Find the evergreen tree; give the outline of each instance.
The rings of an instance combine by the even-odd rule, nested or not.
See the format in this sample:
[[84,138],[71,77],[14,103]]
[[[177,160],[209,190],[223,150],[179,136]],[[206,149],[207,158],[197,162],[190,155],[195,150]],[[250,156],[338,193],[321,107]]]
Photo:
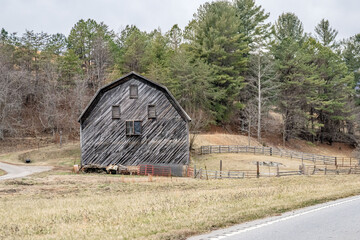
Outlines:
[[279,111],[282,113],[284,124],[282,133],[283,135],[283,143],[293,137],[300,133],[307,121],[306,111],[304,111],[306,103],[304,89],[302,88],[305,77],[306,67],[305,65],[306,59],[302,53],[302,46],[305,38],[301,21],[292,13],[282,13],[275,24],[275,39],[272,48],[272,52],[275,58],[280,85],[279,89],[278,106]]
[[210,65],[214,70],[215,76],[212,86],[215,93],[212,109],[216,114],[216,118],[218,122],[222,122],[227,121],[234,108],[234,103],[243,85],[243,72],[246,70],[247,58],[243,56],[248,53],[247,41],[244,35],[239,33],[239,22],[236,16],[236,10],[229,2],[219,1],[218,2],[206,3],[199,8],[192,26],[193,33],[190,44],[190,49],[194,54],[195,58],[201,59]]
[[182,44],[183,33],[181,29],[179,28],[178,24],[175,24],[171,29],[171,30],[166,33],[166,35],[169,40],[169,44],[170,48],[176,51],[179,49],[181,42]]
[[257,39],[261,38],[265,39],[269,37],[271,33],[270,26],[272,25],[269,23],[264,23],[268,18],[270,14],[265,12],[265,10],[260,6],[255,5],[255,0],[235,0],[234,5],[236,9],[236,15],[239,21],[239,32],[244,34],[247,41],[251,49],[253,46],[253,42]]
[[123,72],[135,71],[139,73],[145,73],[147,65],[146,62],[145,54],[148,43],[148,37],[146,33],[141,31],[135,26],[126,26],[126,28],[121,32],[121,36],[118,42],[121,54],[121,68]]
[[309,54],[312,58],[311,64],[315,72],[310,76],[317,77],[317,86],[313,85],[311,89],[317,89],[317,100],[315,106],[315,111],[320,129],[317,134],[317,138],[322,142],[327,140],[330,144],[336,140],[347,141],[350,139],[346,139],[345,134],[341,129],[348,128],[348,132],[352,127],[352,122],[353,114],[349,104],[354,95],[354,90],[353,73],[349,74],[346,65],[339,56],[328,47],[324,46],[320,43],[312,39],[309,39],[308,44],[311,50]]
[[187,52],[184,47],[180,47],[177,53],[170,58],[169,65],[170,75],[164,83],[174,95],[184,109],[190,114],[192,118],[197,119],[199,118],[199,113],[202,112],[206,115],[202,115],[203,126],[206,126],[207,122],[211,121],[216,113],[212,112],[210,109],[212,100],[214,96],[214,89],[210,86],[214,79],[214,75],[213,71],[209,65],[205,63],[200,59],[194,59],[191,52]]
[[357,94],[356,99],[358,105],[360,105],[360,34],[356,34],[356,35],[351,37],[347,40],[343,42],[343,47],[342,56],[346,64],[349,71],[349,73],[353,73],[354,75],[354,83],[356,86],[356,90]]
[[87,77],[88,84],[92,89],[94,93],[103,83],[105,77],[106,64],[110,61],[110,55],[109,53],[110,49],[110,45],[113,40],[113,32],[109,30],[107,25],[102,22],[98,23],[94,20],[90,19],[86,20],[80,19],[74,26],[71,30],[67,40],[68,44],[68,49],[71,49],[79,58],[82,62],[82,67]]
[[335,40],[338,33],[338,31],[334,29],[331,28],[328,20],[322,19],[319,24],[315,27],[315,31],[317,39],[317,40],[325,46],[330,47],[334,47],[335,45]]

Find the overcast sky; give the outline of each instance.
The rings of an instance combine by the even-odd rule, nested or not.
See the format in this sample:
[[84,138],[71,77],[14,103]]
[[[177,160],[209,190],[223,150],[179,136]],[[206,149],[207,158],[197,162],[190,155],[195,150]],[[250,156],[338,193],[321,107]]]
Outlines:
[[[80,19],[85,19],[92,18],[99,22],[103,21],[107,25],[116,32],[118,32],[127,25],[133,24],[137,26],[142,30],[150,31],[159,27],[165,32],[169,30],[173,24],[178,24],[182,28],[186,26],[199,6],[207,1],[203,0],[93,0],[0,0],[0,28],[4,28],[9,32],[14,32],[23,33],[26,29],[38,32],[43,31],[49,33],[55,33],[59,32],[68,35],[74,24]],[[360,32],[360,16],[359,12],[360,8],[360,0],[256,0],[257,5],[262,5],[265,10],[270,13],[270,21],[274,22],[282,12],[292,12],[296,14],[303,23],[306,32],[312,32],[316,24],[323,18],[328,19],[333,27],[339,31],[338,39],[346,38],[354,35]]]

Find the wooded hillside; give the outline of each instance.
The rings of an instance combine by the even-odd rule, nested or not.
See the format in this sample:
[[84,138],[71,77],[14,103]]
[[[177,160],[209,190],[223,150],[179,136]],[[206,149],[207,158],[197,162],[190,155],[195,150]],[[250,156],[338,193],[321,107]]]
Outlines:
[[167,87],[191,117],[193,130],[206,129],[207,124],[229,125],[241,132],[249,132],[261,139],[261,134],[268,131],[267,116],[270,109],[282,115],[283,123],[278,133],[282,135],[284,142],[292,138],[301,138],[310,141],[332,142],[338,141],[356,144],[356,135],[359,124],[359,99],[358,86],[360,75],[360,34],[337,42],[337,32],[325,18],[314,29],[314,33],[305,33],[300,19],[294,13],[282,13],[274,23],[268,23],[269,13],[252,0],[235,0],[231,2],[225,1],[209,2],[199,7],[185,29],[180,29],[176,23],[169,31],[163,32],[159,29],[145,32],[133,25],[127,26],[120,32],[114,32],[104,22],[99,23],[91,19],[78,21],[67,35],[38,33],[27,29],[24,34],[11,33],[11,29],[1,29],[0,40],[0,139],[13,136],[32,136],[62,132],[77,137],[79,130],[77,118],[98,88],[131,71],[135,71]]

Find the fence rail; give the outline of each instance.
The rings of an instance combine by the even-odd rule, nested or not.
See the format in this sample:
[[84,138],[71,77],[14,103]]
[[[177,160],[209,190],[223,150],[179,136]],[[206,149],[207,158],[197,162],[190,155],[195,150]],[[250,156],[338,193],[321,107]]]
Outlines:
[[314,154],[285,150],[271,147],[242,146],[238,145],[210,145],[208,146],[201,146],[200,151],[201,154],[226,153],[248,153],[259,154],[267,156],[273,156],[284,157],[294,159],[298,159],[304,161],[310,161],[316,164],[320,163],[324,164],[344,166],[354,166],[359,164],[360,159],[354,158],[350,158],[330,156]]
[[341,175],[356,174],[360,174],[360,166],[345,167],[332,165],[323,164],[325,165],[300,165],[298,170],[285,170],[281,171],[278,166],[276,167],[260,167],[259,162],[257,162],[256,167],[257,170],[232,170],[224,171],[210,170],[201,168],[199,169],[193,168],[193,177],[201,179],[222,179],[226,178],[239,179],[249,178],[272,177],[280,177],[302,175]]
[[194,178],[205,179],[232,179],[251,178],[255,178],[258,176],[257,175],[256,171],[248,170],[237,170],[223,171],[209,170],[200,168],[196,172],[196,168],[194,171]]

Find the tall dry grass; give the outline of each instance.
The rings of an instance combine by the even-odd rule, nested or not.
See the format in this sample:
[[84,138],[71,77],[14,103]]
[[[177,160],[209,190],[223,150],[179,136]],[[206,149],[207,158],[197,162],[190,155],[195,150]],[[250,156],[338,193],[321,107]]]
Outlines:
[[212,180],[208,181],[189,179],[160,179],[155,178],[150,182],[124,181],[132,178],[102,176],[96,175],[68,175],[56,176],[52,175],[42,178],[32,178],[0,182],[0,239],[184,239],[188,236],[235,224],[284,212],[290,210],[333,199],[354,195],[360,193],[360,182],[358,176],[305,176],[295,177],[230,180]]

